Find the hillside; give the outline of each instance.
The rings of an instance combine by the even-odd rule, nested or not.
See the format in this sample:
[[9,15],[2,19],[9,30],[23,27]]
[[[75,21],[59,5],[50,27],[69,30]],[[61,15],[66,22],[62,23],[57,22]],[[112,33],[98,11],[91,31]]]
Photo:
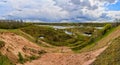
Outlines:
[[120,65],[120,37],[119,37],[114,40],[112,42],[108,48],[99,56],[97,57],[96,61],[92,64],[90,65]]
[[111,41],[120,36],[119,32],[120,34],[120,27],[118,27],[108,35],[99,41],[97,43],[92,49],[92,51],[83,52],[82,54],[82,52],[77,54],[69,53],[49,53],[45,54],[40,58],[36,60],[33,60],[32,62],[28,62],[24,64],[26,65],[35,65],[33,64],[38,65],[88,65],[92,63],[96,60],[96,57],[100,55],[105,49],[106,51],[106,49],[109,45],[110,43],[111,45]]
[[2,32],[4,33],[0,33],[0,40],[4,42],[6,44],[1,48],[0,49],[0,50],[2,54],[7,56],[13,63],[18,63],[19,56],[18,55],[20,52],[24,58],[29,59],[29,57],[36,56],[38,56],[39,58],[40,54],[39,53],[42,49],[37,45],[29,41],[23,37],[21,36],[19,36],[13,33],[7,32]]

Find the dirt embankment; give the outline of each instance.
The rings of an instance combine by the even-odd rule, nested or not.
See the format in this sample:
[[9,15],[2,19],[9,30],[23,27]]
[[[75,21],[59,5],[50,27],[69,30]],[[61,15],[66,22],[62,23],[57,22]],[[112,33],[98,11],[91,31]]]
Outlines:
[[4,47],[0,49],[1,53],[8,56],[8,57],[12,62],[16,63],[18,59],[18,53],[20,52],[24,57],[34,55],[38,56],[38,51],[42,49],[41,48],[35,44],[22,37],[15,34],[14,33],[4,32],[5,33],[0,33],[0,40],[1,40],[5,42],[5,46]]

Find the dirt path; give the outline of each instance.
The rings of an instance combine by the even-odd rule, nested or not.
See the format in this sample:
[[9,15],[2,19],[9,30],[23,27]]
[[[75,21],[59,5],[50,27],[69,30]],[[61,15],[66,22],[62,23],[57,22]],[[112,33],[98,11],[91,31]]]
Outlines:
[[[120,28],[118,29],[107,36],[98,42],[95,48],[97,49],[92,51],[87,52],[79,53],[81,54],[67,53],[48,53],[44,55],[40,58],[31,62],[28,62],[23,65],[89,65],[96,60],[96,57],[102,53],[109,45],[113,39],[118,38],[116,37],[120,36]],[[98,50],[97,48],[98,46]]]
[[87,65],[91,64],[100,53],[104,51],[107,47],[103,47],[105,48],[102,48],[98,50],[93,51],[85,53],[78,54],[74,54],[62,53],[48,53],[42,56],[40,59],[32,61],[33,62],[28,62],[23,65]]

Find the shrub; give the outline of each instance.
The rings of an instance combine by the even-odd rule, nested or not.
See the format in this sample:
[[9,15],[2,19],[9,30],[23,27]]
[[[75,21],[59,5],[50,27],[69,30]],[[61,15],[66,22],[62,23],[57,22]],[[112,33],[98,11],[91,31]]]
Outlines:
[[37,59],[37,56],[33,55],[32,56],[31,55],[29,59],[31,60],[29,61]]
[[101,31],[102,35],[103,35],[112,28],[112,25],[110,24],[106,24],[102,30]]
[[5,45],[6,44],[2,41],[0,41],[0,48],[4,47]]
[[23,64],[25,61],[25,60],[20,52],[19,51],[18,56],[19,57],[18,61]]
[[48,53],[44,50],[41,50],[37,53],[41,55],[41,54]]

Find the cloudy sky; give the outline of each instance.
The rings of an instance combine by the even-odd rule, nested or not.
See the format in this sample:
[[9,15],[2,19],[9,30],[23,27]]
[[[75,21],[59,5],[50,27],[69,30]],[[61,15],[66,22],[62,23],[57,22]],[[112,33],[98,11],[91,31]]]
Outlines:
[[96,21],[100,22],[105,21],[112,21],[117,18],[118,20],[120,17],[120,0],[0,0],[0,19],[6,19],[15,20],[19,20],[21,19],[27,21],[45,22],[87,22]]

